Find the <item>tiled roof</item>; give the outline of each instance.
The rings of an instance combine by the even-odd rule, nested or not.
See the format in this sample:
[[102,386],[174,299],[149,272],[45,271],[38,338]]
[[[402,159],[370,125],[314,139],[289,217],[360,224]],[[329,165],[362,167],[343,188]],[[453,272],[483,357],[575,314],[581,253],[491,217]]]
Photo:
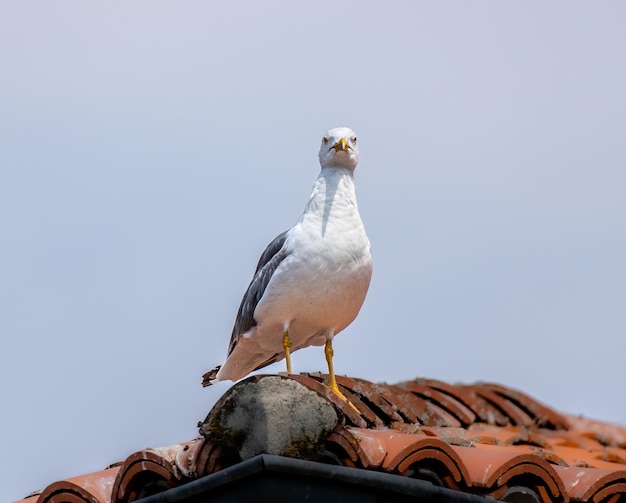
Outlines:
[[[626,428],[557,412],[525,394],[502,385],[485,383],[453,385],[431,379],[419,379],[393,384],[376,384],[357,378],[337,377],[343,392],[359,410],[359,414],[324,386],[325,375],[302,374],[290,376],[254,376],[235,385],[220,399],[201,426],[201,436],[190,441],[166,447],[144,449],[132,454],[122,462],[101,471],[54,482],[41,491],[20,501],[35,503],[62,501],[99,503],[128,502],[181,485],[262,453],[286,455],[426,480],[445,487],[469,493],[504,498],[519,490],[529,491],[540,501],[583,501],[612,503],[626,499]],[[292,432],[305,431],[308,443],[299,438],[290,444],[280,444],[280,436],[293,425]],[[285,403],[267,405],[264,397],[278,397]],[[255,428],[265,428],[262,435],[255,432]]]

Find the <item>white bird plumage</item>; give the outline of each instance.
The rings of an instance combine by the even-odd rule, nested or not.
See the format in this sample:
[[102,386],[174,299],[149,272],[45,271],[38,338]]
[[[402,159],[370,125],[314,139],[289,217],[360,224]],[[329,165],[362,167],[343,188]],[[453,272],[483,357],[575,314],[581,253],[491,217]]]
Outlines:
[[294,226],[274,239],[263,253],[252,281],[242,300],[233,331],[226,360],[223,365],[205,373],[203,381],[204,386],[223,380],[238,380],[253,371],[287,357],[287,372],[291,372],[290,353],[303,347],[325,345],[330,377],[329,387],[339,394],[332,366],[332,339],[355,319],[365,299],[372,273],[372,261],[369,242],[358,209],[354,180],[354,171],[359,159],[356,135],[350,128],[340,127],[329,130],[323,138],[319,153],[321,171],[314,184],[311,196],[300,219]]

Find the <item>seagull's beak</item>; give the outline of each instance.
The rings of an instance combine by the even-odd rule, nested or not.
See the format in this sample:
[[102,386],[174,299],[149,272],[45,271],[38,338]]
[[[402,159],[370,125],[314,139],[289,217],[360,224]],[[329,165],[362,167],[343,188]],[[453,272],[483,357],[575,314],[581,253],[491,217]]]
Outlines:
[[342,138],[335,143],[331,148],[333,148],[337,151],[346,151],[348,147],[347,146],[345,138],[342,137]]

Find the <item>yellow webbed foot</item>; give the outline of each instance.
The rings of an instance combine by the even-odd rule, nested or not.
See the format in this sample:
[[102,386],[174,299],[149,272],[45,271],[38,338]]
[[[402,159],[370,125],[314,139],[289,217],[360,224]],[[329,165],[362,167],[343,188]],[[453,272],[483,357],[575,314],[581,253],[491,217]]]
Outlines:
[[329,371],[329,381],[328,386],[335,394],[349,405],[357,414],[361,414],[357,407],[348,400],[339,389],[334,372],[334,368],[332,360],[334,353],[332,346],[332,338],[330,338],[326,341],[325,348],[325,353]]

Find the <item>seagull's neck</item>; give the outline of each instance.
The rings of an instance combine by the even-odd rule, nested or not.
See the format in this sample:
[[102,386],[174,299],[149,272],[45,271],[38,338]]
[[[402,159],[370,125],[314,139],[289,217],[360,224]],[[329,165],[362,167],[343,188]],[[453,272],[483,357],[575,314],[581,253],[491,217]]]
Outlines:
[[308,211],[319,211],[323,208],[329,209],[337,204],[341,205],[348,204],[356,206],[356,198],[353,171],[347,168],[341,167],[324,167],[321,171],[314,184],[310,199],[306,209]]
[[361,228],[362,224],[358,210],[353,173],[351,169],[340,167],[325,167],[321,171],[314,184],[310,199],[305,209],[301,222],[307,222],[314,227],[320,226],[321,235],[325,236],[329,224],[333,226],[332,222],[342,222],[341,226],[345,225],[354,228]]

